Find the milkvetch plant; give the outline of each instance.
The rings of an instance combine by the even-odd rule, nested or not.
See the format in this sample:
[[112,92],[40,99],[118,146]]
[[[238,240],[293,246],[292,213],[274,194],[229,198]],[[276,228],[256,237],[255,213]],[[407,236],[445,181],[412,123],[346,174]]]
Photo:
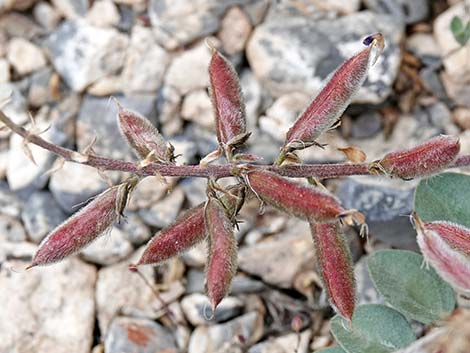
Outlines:
[[[319,136],[338,125],[342,114],[374,65],[384,47],[382,34],[372,34],[363,40],[365,47],[341,65],[288,131],[276,162],[272,165],[259,165],[257,155],[243,153],[243,147],[251,135],[246,127],[244,102],[237,74],[230,61],[214,48],[209,66],[210,91],[214,108],[218,149],[202,159],[200,165],[178,165],[173,147],[146,118],[118,104],[117,124],[124,139],[139,159],[137,163],[98,156],[90,149],[78,152],[47,142],[35,133],[15,124],[0,110],[0,119],[7,127],[24,138],[25,145],[32,143],[57,154],[61,159],[94,167],[102,171],[114,170],[128,172],[133,176],[106,190],[50,233],[40,245],[29,267],[51,264],[77,252],[99,237],[115,222],[125,215],[124,211],[135,187],[145,176],[207,177],[207,201],[189,210],[152,238],[136,263],[130,264],[131,270],[146,265],[158,265],[203,241],[207,242],[209,251],[206,267],[206,289],[213,311],[229,292],[231,282],[237,270],[237,245],[235,234],[238,214],[247,198],[254,198],[294,217],[309,222],[320,274],[331,304],[338,315],[332,320],[332,331],[340,346],[329,351],[362,352],[387,352],[404,347],[414,339],[408,320],[413,319],[428,324],[443,321],[455,305],[452,288],[437,275],[459,290],[469,290],[468,282],[454,273],[455,267],[469,274],[469,222],[461,224],[461,219],[450,219],[443,213],[440,219],[428,220],[417,203],[414,219],[424,259],[418,254],[396,251],[374,254],[368,263],[374,284],[393,308],[378,305],[356,306],[356,292],[352,258],[341,225],[359,225],[364,236],[367,232],[366,218],[359,210],[345,209],[339,200],[314,178],[334,178],[352,175],[369,175],[402,179],[427,178],[449,168],[470,165],[470,155],[458,156],[461,147],[458,138],[451,136],[438,136],[408,150],[389,153],[379,160],[367,164],[365,153],[354,147],[344,148],[344,152],[354,163],[322,164],[302,164],[296,153],[298,149],[323,147],[317,142]],[[217,180],[225,177],[235,177],[236,182],[226,187],[219,186]],[[436,268],[437,273],[420,265],[423,260]],[[211,164],[217,158],[225,158],[227,164]],[[296,181],[291,178],[306,178],[310,183]],[[422,197],[418,187],[416,201]],[[470,204],[467,204],[466,217],[470,212]],[[403,276],[400,265],[407,272]],[[421,293],[418,286],[425,288]]]

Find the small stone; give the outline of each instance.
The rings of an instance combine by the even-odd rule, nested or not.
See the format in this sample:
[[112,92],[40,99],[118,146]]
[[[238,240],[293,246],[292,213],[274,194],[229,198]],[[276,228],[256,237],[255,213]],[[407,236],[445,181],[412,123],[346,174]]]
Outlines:
[[97,0],[99,1],[94,1],[92,6],[89,10],[86,16],[86,20],[92,25],[100,27],[110,27],[115,26],[120,22],[120,17],[118,9],[116,5],[110,0]]
[[90,85],[87,89],[87,93],[94,96],[110,96],[122,91],[123,87],[123,82],[121,76],[112,75],[100,78]]
[[338,195],[346,209],[357,209],[365,215],[369,229],[370,235],[379,239],[384,243],[404,249],[417,250],[416,237],[416,232],[413,228],[407,215],[411,214],[413,207],[414,188],[417,182],[411,182],[405,183],[400,180],[394,180],[381,178],[381,180],[371,177],[351,177],[344,180],[339,187]]
[[21,242],[26,241],[26,234],[22,224],[15,218],[11,216],[3,214],[0,214],[0,238],[2,241],[17,242]]
[[329,11],[334,11],[338,12],[343,15],[353,13],[359,10],[360,5],[361,1],[359,0],[346,1],[338,0],[320,0],[314,4],[319,7],[320,10]]
[[166,69],[170,61],[169,56],[164,49],[159,46],[151,29],[140,26],[134,26],[132,30],[130,44],[126,54],[126,58],[121,78],[124,83],[123,87],[123,91],[127,93],[135,93],[144,92],[153,93],[161,86]]
[[448,100],[447,94],[442,81],[436,71],[432,70],[429,68],[424,68],[419,71],[420,78],[423,84],[426,90],[427,90],[437,97],[438,99],[443,100]]
[[313,266],[314,260],[314,250],[309,227],[307,222],[296,222],[285,234],[279,233],[275,239],[268,239],[260,242],[252,246],[241,248],[239,251],[238,260],[239,268],[246,273],[260,277],[265,282],[283,288],[291,288],[294,280],[297,275],[304,270]]
[[32,43],[22,38],[14,38],[10,40],[7,51],[7,57],[10,63],[19,75],[25,75],[38,70],[43,67],[46,66],[47,62],[45,57],[41,49]]
[[[10,38],[20,37],[26,40],[30,41],[37,37],[45,34],[45,30],[38,25],[29,17],[25,15],[15,12],[11,12],[0,16],[0,33],[3,32]],[[7,47],[5,45],[5,50]]]
[[185,197],[184,190],[177,188],[163,199],[154,204],[152,207],[145,209],[140,209],[139,214],[145,222],[149,225],[161,228],[167,227],[169,225],[174,222],[175,219],[179,213],[184,201]]
[[83,259],[89,262],[104,266],[111,265],[127,258],[133,251],[133,247],[125,234],[118,227],[114,227],[107,231],[91,244],[81,251],[81,255]]
[[270,108],[267,109],[266,116],[261,116],[259,119],[260,130],[272,136],[276,141],[281,142],[285,141],[286,135],[287,132],[297,119],[299,114],[303,112],[311,100],[310,97],[303,93],[294,92],[294,93],[285,94],[277,99]]
[[25,204],[21,217],[30,238],[33,242],[38,243],[51,231],[60,224],[67,218],[65,214],[49,192],[45,191],[39,191],[32,194],[28,199]]
[[[250,153],[262,158],[263,163],[270,164],[274,162],[278,155],[281,144],[272,137],[266,133],[259,130],[261,129],[255,129],[250,137],[249,142],[249,153]],[[274,148],[272,147],[278,145],[278,148]]]
[[22,11],[26,10],[32,6],[37,0],[4,0],[0,1],[0,13],[6,12],[12,10],[18,10]]
[[381,131],[382,124],[380,115],[376,111],[372,111],[361,115],[356,119],[354,121],[352,125],[351,132],[351,136],[354,138],[368,138],[373,136],[377,134]]
[[[264,329],[263,326],[263,316],[259,312],[253,311],[225,323],[211,326],[200,326],[195,329],[191,337],[188,349],[188,353],[205,353],[228,352],[236,347],[243,346],[249,346],[255,343],[262,337]],[[240,342],[240,337],[243,337],[243,342]]]
[[368,260],[368,256],[364,256],[355,264],[354,269],[355,280],[356,280],[357,305],[368,304],[384,304],[384,299],[380,293],[376,289],[371,279],[367,264]]
[[[5,100],[10,99],[10,102],[2,106],[2,111],[14,122],[19,125],[25,124],[29,119],[28,111],[27,106],[27,101],[22,94],[20,90],[17,86],[12,83],[7,83],[3,84],[0,84],[0,101],[4,102]],[[4,136],[8,136],[8,134]]]
[[[144,282],[140,276],[130,271],[128,267],[129,263],[136,262],[141,251],[139,251],[130,260],[113,265],[105,267],[99,270],[96,285],[96,301],[99,326],[102,335],[105,336],[114,317],[119,314],[154,319],[160,316],[160,311],[162,308],[162,302],[156,298],[154,293],[150,287]],[[184,292],[184,286],[179,282],[174,282],[166,286],[166,290],[160,290],[160,298],[167,303],[171,303],[180,297]],[[145,277],[153,287],[155,287],[154,272],[152,267],[148,266],[142,266],[139,270]]]
[[183,52],[179,56],[174,57],[168,69],[165,80],[165,84],[176,88],[180,94],[184,95],[194,90],[208,87],[209,81],[208,68],[211,57],[211,51],[203,41],[192,48]]
[[252,29],[251,21],[245,12],[239,7],[236,6],[229,9],[224,16],[222,20],[218,36],[222,44],[222,48],[225,54],[229,55],[233,55],[244,50],[245,45],[251,33]]
[[99,175],[95,168],[88,166],[70,162],[65,162],[64,166],[59,170],[52,174],[49,185],[50,191],[58,203],[66,213],[73,213],[79,210],[81,205],[92,197],[98,194],[106,188],[106,183]]
[[191,207],[194,207],[205,201],[207,199],[206,192],[207,185],[207,181],[202,178],[184,178],[178,186],[184,191],[189,202]]
[[[65,21],[55,30],[51,34],[47,40],[46,45],[49,50],[52,63],[57,71],[62,77],[69,87],[75,91],[79,92],[85,89],[89,85],[102,77],[115,73],[123,66],[125,58],[125,51],[128,46],[128,37],[120,33],[115,28],[102,28],[84,24],[79,25],[75,22]],[[68,3],[67,0],[62,3]]]
[[175,150],[174,153],[177,158],[177,163],[181,165],[190,165],[195,163],[194,157],[196,156],[197,150],[196,146],[197,146],[196,142],[192,139],[182,134],[169,139],[169,142],[173,145]]
[[253,1],[247,1],[242,7],[246,14],[248,15],[253,26],[257,26],[263,21],[271,3],[270,0],[257,0]]
[[42,1],[35,5],[33,12],[34,19],[38,23],[43,27],[48,30],[52,30],[57,27],[57,26],[60,21],[61,17],[59,12],[52,6],[48,2]]
[[443,102],[437,102],[427,107],[426,106],[426,111],[429,116],[429,119],[432,125],[439,129],[443,133],[449,135],[455,135],[459,133],[458,127],[453,123],[451,111],[449,109]]
[[218,306],[214,314],[214,317],[209,320],[208,318],[211,313],[211,305],[206,295],[196,293],[184,297],[181,302],[182,309],[188,321],[194,326],[213,324],[220,322],[226,321],[241,314],[244,307],[243,301],[235,297],[225,297]]
[[[237,274],[234,278],[231,285],[230,292],[233,295],[251,293],[257,293],[263,291],[266,287],[263,282],[241,274]],[[187,281],[186,288],[186,294],[200,293],[204,293],[205,291],[204,283],[205,279],[205,272],[191,268],[187,273],[186,277]]]
[[134,212],[130,212],[126,210],[124,219],[116,226],[122,230],[126,237],[132,244],[137,246],[141,245],[149,240],[153,234],[138,214]]
[[132,318],[124,317],[117,317],[112,322],[107,336],[105,342],[104,350],[108,353],[138,352],[141,353],[179,353],[176,345],[175,340],[170,330],[155,322],[147,319]]
[[463,76],[459,77],[455,77],[451,76],[445,72],[441,72],[441,80],[444,86],[446,92],[449,97],[453,99],[456,104],[461,105],[466,107],[470,107],[470,90],[469,79]]
[[248,353],[289,353],[293,352],[300,353],[309,353],[309,344],[312,334],[311,330],[307,330],[298,334],[292,333],[278,337],[271,337],[267,340],[259,343],[255,345],[248,350]]
[[262,83],[271,96],[278,97],[293,92],[301,92],[313,97],[323,87],[325,79],[344,61],[363,47],[361,42],[365,34],[369,33],[382,32],[386,40],[386,47],[377,62],[371,69],[364,84],[353,98],[353,103],[371,103],[376,104],[385,100],[392,90],[392,85],[398,72],[400,57],[399,43],[403,34],[403,23],[395,17],[389,15],[375,14],[369,11],[362,11],[357,13],[335,19],[313,20],[306,15],[278,16],[273,16],[255,29],[248,43],[246,52],[248,61],[255,75]]
[[[77,120],[76,127],[77,145],[79,150],[83,150],[96,136],[97,140],[93,146],[93,150],[100,155],[116,159],[134,159],[134,155],[131,149],[124,141],[119,130],[117,119],[117,106],[114,102],[110,102],[109,98],[102,98],[86,95],[83,100]],[[120,104],[127,109],[134,110],[149,119],[152,124],[156,124],[156,116],[155,107],[156,97],[152,95],[135,95],[133,96],[117,96],[115,97]],[[95,119],[98,115],[101,119]]]
[[160,177],[153,176],[149,176],[142,179],[137,185],[132,194],[132,196],[128,204],[127,210],[136,211],[140,209],[147,209],[158,203],[171,189],[177,180],[173,178],[166,178],[167,182],[166,185]]
[[[34,269],[27,272],[23,271],[16,271],[12,273],[9,268],[23,269],[29,262],[17,260],[10,260],[2,266],[0,273],[0,280],[2,287],[0,294],[0,299],[3,304],[0,308],[0,348],[0,352],[71,353],[89,353],[93,340],[93,330],[95,321],[94,312],[95,308],[93,291],[96,278],[96,272],[95,268],[76,259],[62,261],[54,265]],[[0,245],[5,247],[5,242]]]
[[181,109],[181,115],[183,119],[193,122],[212,131],[213,131],[215,122],[214,113],[214,109],[210,98],[206,90],[201,89],[188,93],[185,97]]
[[432,35],[428,33],[415,33],[407,38],[406,44],[408,49],[412,52],[426,64],[436,63],[440,57],[441,53],[436,41]]
[[219,147],[215,131],[207,129],[195,124],[188,124],[185,128],[183,135],[187,139],[192,142],[196,145],[195,152],[197,152],[197,155],[202,158],[208,154],[214,151]]
[[456,124],[460,126],[462,129],[466,130],[470,130],[470,108],[457,107],[453,112],[453,118]]
[[181,258],[187,266],[191,267],[202,268],[206,265],[207,260],[208,256],[207,243],[205,242],[201,242],[187,251],[180,254]]
[[36,72],[30,76],[31,80],[28,95],[28,100],[29,104],[35,107],[40,107],[48,103],[55,101],[56,99],[53,92],[52,92],[50,83],[54,71],[50,68],[45,68]]
[[23,203],[14,192],[12,192],[7,183],[3,181],[0,181],[0,214],[8,215],[12,217],[19,218],[21,214],[23,207]]
[[372,11],[382,14],[388,14],[402,20],[407,24],[411,24],[422,21],[428,17],[429,13],[429,3],[425,0],[365,0],[365,5]]
[[180,94],[176,88],[166,85],[159,90],[159,93],[157,99],[157,108],[159,123],[164,124],[168,122],[174,120],[180,120],[179,114],[182,98]]
[[262,99],[262,88],[258,80],[256,79],[251,70],[245,70],[241,73],[240,82],[245,103],[245,108],[247,127],[247,131],[252,131],[256,129],[258,122],[259,112],[261,107]]
[[8,83],[10,80],[10,67],[9,63],[6,59],[2,58],[0,58],[0,84],[4,83]]
[[[150,0],[148,7],[149,17],[161,44],[171,50],[183,45],[193,42],[197,39],[218,31],[220,19],[228,7],[236,3],[232,0],[194,0],[189,3],[185,0]],[[248,1],[242,0],[237,3],[244,3]]]
[[60,13],[68,19],[74,20],[85,17],[87,13],[89,5],[89,0],[52,0],[52,3]]

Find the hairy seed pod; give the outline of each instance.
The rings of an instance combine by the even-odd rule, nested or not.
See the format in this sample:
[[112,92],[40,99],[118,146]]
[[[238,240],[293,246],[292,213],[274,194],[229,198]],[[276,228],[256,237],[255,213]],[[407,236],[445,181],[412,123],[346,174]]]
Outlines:
[[251,171],[246,176],[250,187],[263,201],[287,213],[303,219],[319,222],[328,222],[335,221],[341,216],[347,212],[341,205],[338,199],[326,192],[314,187],[305,185],[301,185],[271,172],[263,171]]
[[470,257],[467,251],[469,246],[470,238],[470,230],[455,224],[444,222],[439,222],[423,223],[415,214],[414,219],[418,234],[417,241],[425,260],[433,266],[442,278],[450,284],[453,288],[466,294],[470,294]]
[[[133,267],[148,264],[159,264],[180,253],[189,249],[206,238],[206,228],[204,218],[204,203],[190,210],[180,217],[170,226],[156,234],[148,244],[141,257]],[[244,200],[244,185],[240,184],[228,189],[229,195],[224,195],[221,199],[226,208],[235,215],[241,207],[240,200]]]
[[151,162],[156,162],[168,164],[174,163],[174,147],[169,143],[167,143],[163,137],[151,123],[149,120],[136,112],[126,109],[119,105],[118,106],[118,124],[123,137],[139,158],[147,159]]
[[231,63],[214,48],[209,67],[211,94],[215,111],[216,127],[217,136],[219,143],[222,147],[229,146],[236,146],[244,143],[249,135],[246,131],[245,108],[240,85],[237,74]]
[[354,95],[362,85],[366,78],[370,67],[383,47],[383,38],[381,34],[376,34],[368,37],[363,41],[367,47],[343,63],[334,73],[324,87],[302,114],[288,132],[286,138],[283,150],[287,152],[308,147],[316,143],[317,138],[324,132],[332,128],[338,121],[342,114],[349,104]]
[[325,288],[328,294],[332,304],[336,311],[349,320],[351,320],[355,306],[355,284],[352,259],[345,237],[340,231],[338,223],[312,223],[310,224],[316,252],[316,256]]
[[70,255],[74,254],[84,247],[89,244],[105,231],[117,220],[118,214],[115,208],[119,187],[115,186],[110,188],[99,195],[87,205],[53,230],[41,243],[29,267],[54,263],[59,261]]
[[460,150],[460,145],[459,140],[456,136],[440,135],[429,140],[413,148],[403,151],[395,152],[387,154],[380,160],[372,162],[369,169],[372,173],[384,173],[391,176],[407,180],[419,177],[429,176],[438,172],[450,166],[455,160]]
[[211,303],[213,313],[220,302],[227,294],[229,290],[231,282],[236,273],[237,265],[237,243],[234,235],[233,224],[227,214],[226,210],[220,201],[210,196],[206,205],[205,212],[205,221],[209,242],[209,257],[206,269],[206,291]]

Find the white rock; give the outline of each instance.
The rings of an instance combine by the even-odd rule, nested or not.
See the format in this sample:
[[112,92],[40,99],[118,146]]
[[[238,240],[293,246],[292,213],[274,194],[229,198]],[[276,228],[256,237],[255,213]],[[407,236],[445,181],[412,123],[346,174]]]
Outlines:
[[253,131],[256,127],[258,123],[259,112],[261,107],[263,93],[262,88],[258,80],[256,79],[251,70],[244,70],[241,74],[240,80],[240,84],[242,88],[242,93],[244,98],[245,104],[245,111],[246,115],[247,127],[248,131]]
[[34,4],[37,0],[4,0],[0,1],[0,13],[5,12],[11,10],[18,10],[22,11],[26,10]]
[[128,209],[134,211],[141,209],[151,208],[153,205],[158,203],[173,186],[177,179],[171,178],[167,178],[168,183],[166,185],[159,177],[153,176],[149,176],[142,179],[138,184],[134,190],[131,198],[128,205]]
[[128,257],[133,252],[133,248],[125,233],[116,227],[113,227],[112,229],[104,233],[95,241],[80,252],[82,256],[86,261],[105,266],[108,265],[114,264]]
[[120,16],[119,11],[116,5],[110,0],[97,0],[99,1],[94,1],[92,6],[89,10],[86,16],[87,21],[92,25],[100,27],[107,27],[116,26],[120,20]]
[[9,41],[7,52],[7,57],[10,63],[17,72],[21,75],[25,75],[44,67],[47,63],[45,56],[41,49],[32,43],[22,38],[14,38]]
[[169,62],[169,56],[164,49],[159,46],[155,40],[154,34],[151,29],[140,26],[134,26],[132,30],[130,45],[126,54],[126,58],[121,79],[124,84],[123,88],[124,92],[154,92],[161,86],[164,74]]
[[89,353],[93,342],[94,314],[95,307],[94,300],[94,285],[96,278],[96,271],[94,267],[87,265],[76,259],[62,261],[51,266],[36,268],[26,272],[12,272],[8,270],[9,266],[20,269],[25,267],[27,263],[23,261],[11,261],[3,266],[0,275],[2,286],[0,297],[2,303],[0,310],[0,352],[19,353],[27,352],[44,353]]
[[[464,48],[455,40],[450,27],[450,23],[455,16],[459,16],[465,24],[470,20],[469,16],[466,12],[464,2],[460,2],[439,15],[434,22],[434,35],[439,46],[441,54],[444,59],[444,66],[447,73],[449,75],[453,78],[465,78],[470,80],[470,66],[469,62],[470,52],[470,48],[467,44]],[[451,55],[448,54],[454,51],[456,52]]]
[[33,14],[35,21],[45,28],[51,30],[55,28],[58,24],[60,22],[61,16],[59,12],[47,2],[41,1],[35,5],[33,10]]
[[218,33],[218,37],[221,41],[223,50],[226,54],[231,55],[235,54],[244,50],[245,45],[251,33],[252,29],[251,21],[245,12],[238,7],[232,7],[226,13],[221,22],[221,27]]
[[311,100],[309,96],[303,93],[294,92],[283,95],[276,100],[271,107],[266,110],[266,116],[261,116],[259,120],[259,125],[261,130],[267,133],[279,142],[285,141],[287,130],[294,124],[300,113],[304,111]]
[[251,345],[259,340],[263,334],[263,317],[261,313],[254,311],[243,315],[235,319],[222,324],[211,326],[200,326],[195,329],[191,337],[188,350],[188,353],[205,353],[228,352],[230,348],[240,346],[239,336],[242,336],[246,345]]
[[[209,83],[208,67],[211,57],[211,51],[204,42],[201,42],[190,49],[183,52],[178,56],[173,59],[171,64],[168,69],[165,81],[166,84],[172,86],[178,90],[180,94],[186,94],[194,90],[207,87]],[[211,40],[212,43],[215,40]]]
[[89,0],[52,0],[52,3],[61,14],[68,19],[73,19],[73,20],[81,18],[85,16],[88,10],[89,4]]
[[352,0],[348,1],[340,0],[319,0],[314,3],[319,7],[320,10],[332,11],[336,11],[342,14],[350,14],[356,12],[359,8],[361,4],[361,0]]
[[185,194],[181,188],[177,188],[163,199],[155,203],[151,208],[147,209],[140,209],[139,214],[147,224],[157,227],[162,228],[166,227],[172,223],[178,215],[185,198]]
[[15,218],[11,216],[3,214],[0,214],[0,237],[1,241],[22,242],[26,240],[26,234],[22,224]]
[[206,90],[201,89],[188,93],[185,97],[181,109],[181,116],[186,120],[193,121],[193,122],[209,129],[213,129],[215,124],[214,109],[210,98]]
[[50,52],[52,62],[55,68],[69,86],[75,91],[81,91],[87,86],[100,78],[114,73],[122,67],[125,57],[125,51],[128,45],[128,37],[120,33],[114,28],[102,28],[88,25],[82,22],[78,23],[74,22],[65,21],[51,34],[47,41],[47,46]]
[[299,335],[293,333],[277,337],[270,338],[253,346],[249,349],[247,353],[289,353],[293,352],[300,353],[305,353],[309,352],[309,343],[312,334],[310,330],[306,330],[308,331],[301,332],[299,338]]
[[6,59],[2,58],[0,58],[0,84],[3,83],[8,83],[10,80],[10,67],[9,63]]

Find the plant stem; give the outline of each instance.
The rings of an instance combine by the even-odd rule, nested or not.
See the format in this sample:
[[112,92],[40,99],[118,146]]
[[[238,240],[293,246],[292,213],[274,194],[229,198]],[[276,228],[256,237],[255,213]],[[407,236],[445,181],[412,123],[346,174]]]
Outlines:
[[[313,164],[280,166],[272,165],[246,164],[208,165],[204,166],[198,165],[171,165],[151,163],[143,167],[138,163],[121,160],[111,159],[93,154],[83,155],[77,158],[77,152],[51,143],[19,126],[13,122],[0,110],[0,120],[9,128],[14,132],[26,139],[27,141],[45,149],[61,157],[65,160],[90,166],[107,171],[117,171],[130,172],[140,176],[151,176],[155,175],[168,176],[189,177],[220,178],[240,175],[245,170],[268,170],[282,176],[298,178],[311,177],[322,178],[334,178],[346,176],[361,175],[376,175],[369,172],[369,164],[365,163],[359,164],[342,163],[332,164]],[[470,166],[470,155],[463,155],[449,168]]]

